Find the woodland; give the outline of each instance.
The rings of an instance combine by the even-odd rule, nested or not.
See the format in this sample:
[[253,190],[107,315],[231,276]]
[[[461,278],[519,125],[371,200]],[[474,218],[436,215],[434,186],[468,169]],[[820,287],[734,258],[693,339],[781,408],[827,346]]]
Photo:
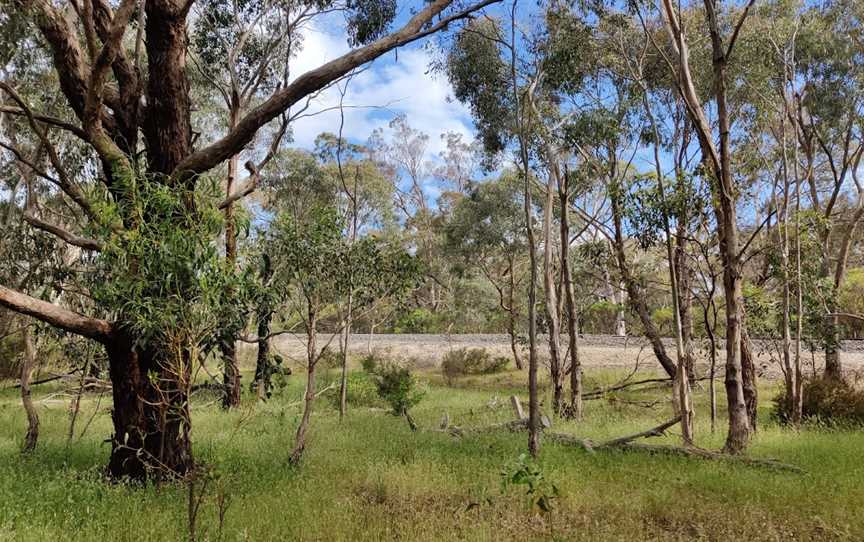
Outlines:
[[[864,244],[864,3],[859,0],[625,0],[0,0],[0,540],[864,540]],[[357,101],[390,90],[382,77],[420,54],[426,90],[403,98],[438,115],[434,125],[394,103]],[[339,42],[338,49],[313,52],[321,34]],[[447,89],[446,100],[434,101],[433,82]]]

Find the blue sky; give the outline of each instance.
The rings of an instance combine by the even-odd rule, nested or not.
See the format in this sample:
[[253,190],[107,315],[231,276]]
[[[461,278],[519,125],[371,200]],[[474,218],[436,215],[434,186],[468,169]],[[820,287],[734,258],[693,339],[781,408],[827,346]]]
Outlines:
[[[470,113],[466,106],[452,98],[451,86],[443,74],[431,72],[429,66],[432,57],[425,45],[432,45],[435,38],[428,38],[380,57],[366,70],[353,77],[350,81],[344,102],[346,106],[343,134],[351,141],[364,142],[376,127],[386,128],[391,119],[398,114],[406,114],[411,126],[424,132],[430,136],[426,159],[434,160],[445,146],[439,135],[448,132],[462,133],[465,141],[473,140],[474,134]],[[292,66],[292,73],[299,75],[349,51],[342,18],[328,18],[326,25],[321,18],[304,32],[304,46]],[[312,148],[316,135],[326,131],[337,133],[339,126],[339,111],[331,111],[299,119],[293,124],[294,146]],[[339,92],[334,87],[317,97],[308,112],[319,111],[339,105]],[[407,17],[407,7],[402,7],[402,11],[393,28]]]

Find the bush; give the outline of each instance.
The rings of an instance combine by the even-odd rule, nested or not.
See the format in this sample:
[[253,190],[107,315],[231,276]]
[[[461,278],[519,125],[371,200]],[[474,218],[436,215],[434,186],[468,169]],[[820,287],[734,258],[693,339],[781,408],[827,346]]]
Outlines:
[[[357,407],[378,407],[382,405],[382,401],[378,394],[378,391],[375,383],[370,375],[364,372],[352,372],[347,375],[347,391],[346,400],[349,405]],[[328,399],[333,406],[338,409],[340,404],[340,392],[338,384],[326,394]]]
[[[802,418],[806,421],[815,422],[831,426],[842,425],[864,425],[864,392],[861,388],[857,379],[838,379],[818,377],[805,379],[803,387],[803,393]],[[783,391],[774,398],[772,416],[782,423],[791,423],[791,413],[787,408],[786,390],[784,386]]]
[[452,384],[453,379],[459,376],[474,374],[491,374],[500,372],[506,369],[510,359],[502,356],[494,357],[483,348],[462,348],[449,351],[444,357],[442,363],[442,372],[448,384]]
[[404,416],[412,430],[416,431],[417,427],[409,412],[422,399],[425,394],[420,388],[416,379],[408,368],[393,362],[378,362],[375,368],[374,375],[378,396],[390,406],[393,414],[397,416]]

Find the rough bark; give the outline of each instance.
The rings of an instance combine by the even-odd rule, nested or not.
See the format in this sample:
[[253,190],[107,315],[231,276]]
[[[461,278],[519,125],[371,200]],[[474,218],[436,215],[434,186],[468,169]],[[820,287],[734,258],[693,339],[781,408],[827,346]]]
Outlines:
[[106,344],[112,386],[113,404],[112,417],[114,432],[111,438],[111,453],[108,469],[113,478],[129,478],[137,480],[182,476],[194,468],[189,435],[190,424],[188,400],[190,369],[189,359],[179,360],[159,359],[156,352],[137,349],[131,337],[119,333]]
[[[237,360],[236,337],[230,337],[221,345],[221,350],[223,365],[223,398],[222,405],[226,410],[240,405],[241,395],[240,373]],[[237,254],[237,234],[234,213],[234,203],[231,203],[224,208],[225,224],[225,256],[227,265],[233,270],[236,264]],[[228,175],[226,185],[226,197],[231,195],[238,171],[239,156],[235,155],[228,161]],[[230,298],[236,294],[232,289],[225,293]],[[231,124],[237,114],[232,109]]]
[[[186,28],[186,18],[187,12],[178,0],[147,0],[145,4],[146,17],[146,47],[149,76],[146,89],[147,105],[142,128],[148,153],[148,167],[151,172],[166,175],[171,174],[179,163],[191,154],[192,146],[190,91],[186,68],[186,55],[188,39]],[[211,165],[211,169],[235,153],[230,153]]]

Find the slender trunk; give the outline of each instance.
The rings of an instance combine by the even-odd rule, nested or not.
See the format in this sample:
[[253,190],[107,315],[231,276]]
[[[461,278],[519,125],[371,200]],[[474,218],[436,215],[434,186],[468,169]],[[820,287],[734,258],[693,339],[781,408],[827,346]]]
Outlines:
[[745,318],[742,318],[741,335],[741,344],[742,390],[751,431],[755,432],[757,428],[758,415],[758,381],[752,349],[751,342],[744,323]]
[[[241,395],[240,374],[237,357],[236,346],[236,337],[232,335],[225,340],[221,346],[221,350],[223,361],[223,397],[222,406],[226,409],[239,406]],[[225,256],[228,267],[233,271],[237,258],[237,238],[236,223],[234,213],[234,203],[230,203],[224,210],[225,220]],[[228,162],[228,174],[226,186],[226,198],[232,194],[238,173],[239,155],[233,155]],[[233,129],[236,123],[239,112],[239,106],[235,100],[231,108],[229,122],[229,129]],[[230,298],[236,294],[230,290],[224,294]]]
[[112,384],[113,406],[112,416],[114,431],[108,470],[112,477],[142,480],[150,478],[160,479],[183,475],[193,469],[188,398],[190,374],[190,357],[188,352],[183,352],[178,359],[170,353],[136,349],[134,337],[118,334],[106,344]]
[[693,292],[692,287],[693,271],[688,263],[687,248],[688,244],[687,237],[687,224],[686,217],[682,215],[678,219],[676,239],[675,264],[678,283],[680,320],[684,362],[688,379],[692,385],[696,379],[694,363],[693,324]]
[[652,320],[650,312],[637,279],[632,274],[626,257],[622,223],[621,194],[621,188],[615,180],[616,174],[611,174],[612,183],[609,191],[612,213],[614,231],[613,246],[618,268],[625,286],[629,303],[635,310],[642,324],[645,336],[649,340],[656,358],[669,377],[674,378],[676,374],[676,364],[667,353],[660,334]]
[[524,368],[518,343],[517,324],[518,313],[515,304],[515,294],[516,288],[514,259],[511,255],[508,259],[509,271],[508,304],[508,332],[510,339],[511,350],[513,355],[516,368],[521,371]]
[[[253,387],[259,401],[269,398],[273,366],[270,355],[270,335],[273,311],[270,298],[266,296],[260,300],[256,312],[257,326],[257,353]],[[262,254],[260,277],[262,284],[268,285],[272,274],[272,268],[270,256],[266,254]]]
[[618,286],[617,294],[614,298],[618,308],[616,314],[616,329],[615,333],[617,337],[622,337],[626,336],[627,332],[624,307],[627,301],[625,286],[622,284]]
[[[550,356],[550,371],[553,387],[553,411],[557,414],[561,414],[563,390],[563,379],[562,362],[560,348],[560,318],[553,264],[552,216],[554,209],[554,196],[551,177],[558,178],[559,174],[555,173],[550,177],[544,209],[544,283],[545,305],[548,329],[548,337]],[[557,173],[557,163],[550,162],[550,171],[554,169]],[[554,155],[549,155],[549,160],[554,160]]]
[[575,419],[581,419],[583,411],[582,392],[582,371],[581,360],[579,355],[578,318],[576,310],[575,295],[569,259],[570,230],[569,223],[569,177],[567,169],[558,184],[561,213],[560,224],[561,246],[561,270],[563,278],[563,289],[566,301],[567,323],[570,357],[570,415]]
[[263,400],[269,397],[271,384],[271,380],[273,369],[270,357],[270,340],[268,336],[271,328],[272,311],[269,308],[258,313],[257,332],[258,337],[257,348],[256,365],[253,386],[258,399]]
[[349,291],[347,303],[347,312],[340,339],[341,363],[340,388],[340,422],[347,413],[347,365],[349,341],[351,329],[351,325],[353,302],[353,291]]
[[33,371],[36,364],[36,351],[33,340],[31,327],[28,325],[24,327],[24,343],[25,349],[23,362],[21,367],[20,384],[22,404],[27,416],[27,420],[28,424],[22,449],[23,454],[33,451],[36,447],[39,434],[39,419],[38,414],[32,402],[30,383]]
[[310,303],[308,311],[307,344],[307,378],[304,399],[304,409],[300,424],[297,429],[295,439],[295,444],[290,457],[291,464],[298,465],[306,448],[307,433],[310,422],[315,396],[315,371],[318,358],[316,342],[317,336],[317,313]]

